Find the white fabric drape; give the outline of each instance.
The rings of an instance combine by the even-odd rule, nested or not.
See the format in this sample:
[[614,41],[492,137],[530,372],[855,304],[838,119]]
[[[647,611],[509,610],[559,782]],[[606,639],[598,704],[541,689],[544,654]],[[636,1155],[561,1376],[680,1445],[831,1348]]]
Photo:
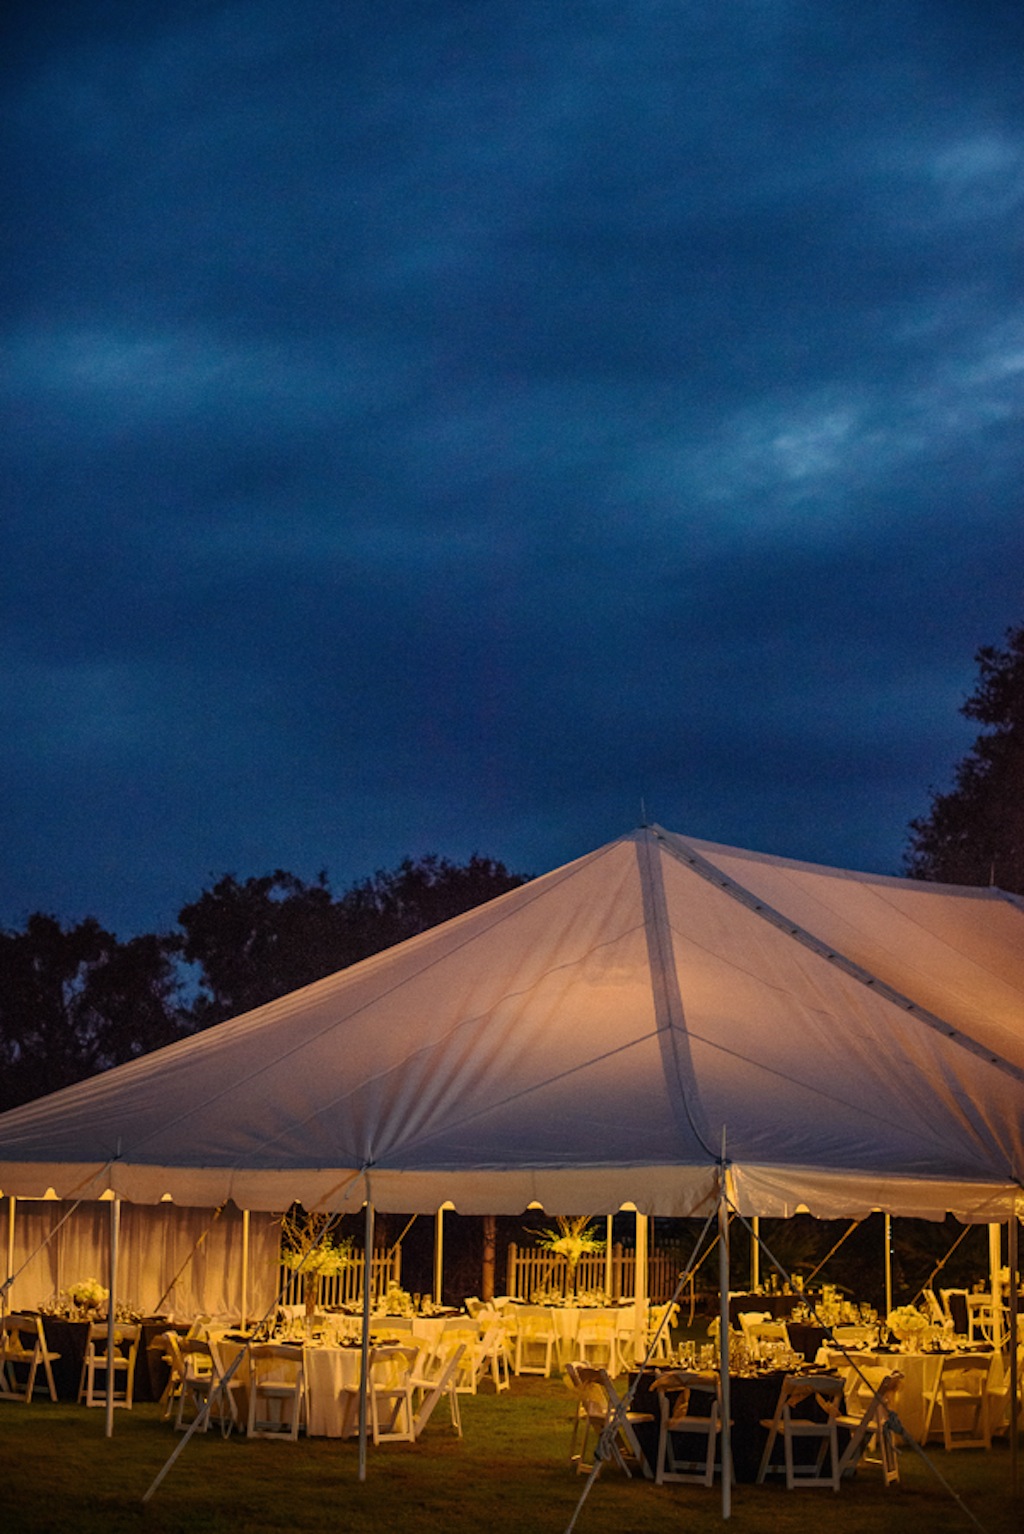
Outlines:
[[[182,1316],[206,1313],[240,1320],[242,1296],[243,1217],[233,1205],[226,1206],[218,1217],[214,1211],[163,1204],[153,1206],[122,1204],[118,1288],[121,1301],[143,1314],[160,1313]],[[109,1259],[109,1212],[106,1202],[82,1203],[57,1231],[71,1205],[58,1200],[17,1200],[14,1229],[14,1272],[29,1264],[12,1285],[11,1307],[37,1308],[77,1282],[93,1277],[107,1287]],[[260,1316],[276,1295],[280,1225],[275,1215],[253,1215],[249,1235],[248,1310]],[[54,1229],[57,1234],[44,1246]]]

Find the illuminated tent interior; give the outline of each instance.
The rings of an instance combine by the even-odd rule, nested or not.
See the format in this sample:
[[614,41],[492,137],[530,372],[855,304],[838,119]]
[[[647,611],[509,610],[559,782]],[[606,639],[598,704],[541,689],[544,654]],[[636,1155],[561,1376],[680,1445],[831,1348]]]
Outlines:
[[879,1207],[898,1214],[997,1222],[1013,1211],[1024,1165],[1024,907],[998,890],[958,888],[825,868],[684,839],[646,826],[420,936],[256,1010],[0,1117],[0,1187],[7,1195],[97,1199],[107,1189],[126,1201],[272,1211],[292,1204],[352,1212],[368,1197],[380,1209],[423,1213],[450,1201],[460,1213],[518,1213],[534,1201],[549,1211],[609,1213],[630,1199],[646,1214],[691,1215],[712,1205],[724,1134],[731,1196],[745,1214],[855,1216]]

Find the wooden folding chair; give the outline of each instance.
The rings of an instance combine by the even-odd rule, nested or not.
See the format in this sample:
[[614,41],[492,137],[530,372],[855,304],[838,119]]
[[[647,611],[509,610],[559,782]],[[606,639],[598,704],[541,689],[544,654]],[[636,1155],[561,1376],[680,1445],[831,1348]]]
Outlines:
[[[62,1355],[48,1349],[41,1316],[16,1314],[8,1314],[0,1323],[0,1396],[30,1402],[36,1387],[39,1368],[42,1366],[44,1380],[52,1402],[58,1400],[51,1364]],[[24,1378],[19,1377],[24,1370]]]
[[[708,1485],[713,1485],[721,1428],[721,1414],[718,1378],[686,1370],[675,1370],[660,1374],[651,1387],[658,1393],[660,1413],[659,1437],[655,1475],[655,1483],[678,1482]],[[701,1459],[683,1456],[673,1441],[673,1434],[704,1441],[704,1453]]]
[[558,1338],[551,1314],[544,1306],[518,1306],[516,1317],[515,1350],[514,1372],[516,1376],[529,1373],[550,1377],[553,1363],[558,1354]]
[[458,1343],[446,1351],[442,1348],[428,1357],[421,1356],[410,1375],[410,1383],[418,1398],[413,1421],[413,1438],[419,1439],[442,1395],[448,1397],[452,1427],[458,1437],[462,1437],[461,1413],[456,1386],[456,1381],[464,1351],[464,1344]]
[[605,1370],[575,1362],[566,1366],[566,1374],[577,1399],[577,1409],[570,1451],[570,1462],[575,1463],[578,1473],[589,1472],[594,1466],[586,1461],[588,1444],[593,1433],[595,1453],[602,1442],[607,1452],[601,1459],[611,1459],[627,1476],[631,1476],[630,1463],[640,1467],[645,1478],[653,1480],[653,1473],[636,1435],[636,1425],[655,1422],[652,1414],[628,1411]]
[[[787,1375],[783,1380],[773,1418],[763,1420],[761,1425],[769,1430],[756,1479],[760,1485],[770,1471],[785,1471],[787,1489],[828,1486],[838,1492],[840,1481],[837,1423],[844,1386],[842,1379],[829,1375]],[[799,1462],[793,1452],[797,1443],[819,1445],[815,1459],[806,1463]],[[780,1437],[783,1444],[783,1465],[772,1464],[773,1451]],[[826,1456],[829,1470],[824,1474]]]
[[[228,1432],[239,1425],[238,1410],[234,1395],[235,1381],[224,1383],[220,1357],[214,1345],[197,1337],[185,1338],[178,1344],[183,1369],[175,1425],[181,1431],[207,1408],[201,1431],[208,1429],[211,1416],[216,1415],[223,1431]],[[185,1420],[187,1411],[191,1413],[189,1421]]]
[[[90,1322],[80,1378],[78,1401],[89,1407],[106,1405],[108,1381],[112,1390],[114,1406],[131,1409],[133,1403],[134,1379],[140,1332],[139,1325],[115,1323],[112,1353],[108,1351],[109,1330],[107,1321]],[[97,1376],[102,1376],[102,1383],[97,1383]]]
[[372,1437],[375,1445],[385,1442],[413,1442],[415,1438],[415,1366],[421,1351],[420,1346],[403,1345],[395,1347],[379,1347],[370,1349],[368,1391]]
[[265,1343],[250,1345],[248,1350],[249,1388],[247,1436],[252,1437],[296,1440],[306,1414],[304,1365],[302,1348],[295,1345]]
[[922,1444],[933,1434],[936,1414],[941,1420],[944,1445],[947,1450],[958,1448],[991,1448],[991,1427],[989,1419],[989,1388],[990,1360],[987,1356],[971,1355],[949,1355],[941,1360],[940,1370],[927,1402],[925,1422],[921,1437]]
[[841,1455],[839,1468],[840,1476],[854,1473],[860,1463],[879,1464],[882,1469],[885,1487],[899,1483],[899,1467],[892,1420],[897,1395],[904,1376],[898,1371],[892,1371],[879,1378],[862,1410],[839,1414],[836,1425],[849,1430],[850,1438]]

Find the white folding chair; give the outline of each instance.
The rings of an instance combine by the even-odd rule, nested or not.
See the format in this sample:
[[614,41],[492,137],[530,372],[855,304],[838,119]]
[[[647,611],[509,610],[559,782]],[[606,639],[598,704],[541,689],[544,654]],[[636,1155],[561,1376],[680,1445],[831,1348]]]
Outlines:
[[864,1370],[865,1383],[872,1386],[865,1399],[853,1404],[851,1388],[847,1387],[848,1412],[838,1414],[837,1425],[850,1432],[850,1438],[840,1457],[840,1476],[853,1474],[860,1463],[881,1465],[885,1487],[899,1483],[899,1465],[891,1417],[903,1375],[898,1371]]
[[[713,1485],[721,1428],[721,1415],[718,1378],[689,1371],[675,1370],[660,1374],[653,1384],[653,1389],[658,1393],[660,1414],[659,1436],[655,1476],[656,1483],[675,1482],[694,1483],[709,1486]],[[681,1435],[690,1440],[704,1440],[704,1455],[699,1459],[678,1449],[672,1435]]]
[[377,1347],[370,1350],[368,1390],[372,1436],[375,1445],[385,1442],[413,1442],[415,1438],[415,1366],[421,1350],[419,1346],[402,1345],[395,1347]]
[[410,1373],[410,1382],[416,1397],[415,1414],[413,1420],[413,1435],[416,1440],[420,1437],[441,1397],[448,1396],[451,1424],[458,1437],[462,1437],[461,1413],[456,1385],[456,1381],[464,1351],[463,1344],[458,1343],[446,1350],[443,1345],[430,1356],[421,1355]]
[[208,1405],[202,1427],[204,1432],[208,1429],[210,1418],[216,1414],[223,1431],[228,1432],[240,1422],[234,1393],[238,1381],[234,1379],[224,1384],[219,1353],[211,1342],[196,1337],[186,1338],[179,1345],[182,1373],[175,1424],[178,1430],[187,1428],[186,1412],[190,1413],[189,1421],[200,1415]]
[[[473,1350],[474,1388],[489,1377],[497,1394],[510,1389],[509,1365],[504,1325],[494,1316]],[[481,1312],[481,1318],[486,1320],[486,1313]]]
[[942,1358],[938,1375],[927,1401],[925,1421],[920,1441],[924,1444],[936,1430],[935,1417],[940,1417],[945,1448],[991,1448],[991,1428],[989,1416],[989,1389],[990,1359],[982,1356],[952,1355]]
[[566,1375],[577,1400],[577,1407],[570,1450],[570,1462],[575,1463],[578,1473],[589,1472],[594,1466],[587,1459],[587,1448],[593,1434],[595,1452],[602,1441],[607,1452],[601,1459],[611,1459],[629,1478],[631,1474],[630,1463],[640,1467],[645,1478],[653,1480],[653,1474],[636,1435],[636,1425],[655,1422],[652,1414],[628,1411],[605,1370],[574,1361],[566,1367]]
[[754,1358],[766,1357],[771,1348],[777,1346],[790,1349],[791,1345],[787,1326],[785,1322],[770,1318],[758,1320],[741,1317],[744,1333],[751,1353]]
[[0,1323],[0,1396],[30,1402],[36,1387],[39,1368],[43,1368],[43,1377],[53,1403],[58,1400],[51,1364],[62,1355],[48,1349],[41,1316],[16,1314],[8,1314]]
[[[761,1485],[770,1471],[784,1471],[787,1489],[828,1486],[838,1492],[840,1480],[837,1422],[843,1391],[843,1379],[828,1375],[787,1376],[783,1380],[773,1418],[763,1420],[761,1425],[769,1430],[756,1479]],[[813,1461],[799,1462],[794,1454],[794,1446],[798,1444],[817,1444],[817,1454]],[[783,1444],[783,1464],[773,1463],[773,1452],[780,1437]],[[798,1409],[808,1405],[816,1415],[805,1416]],[[827,1456],[828,1470],[824,1469]]]
[[[115,1323],[112,1354],[108,1350],[109,1330],[107,1321],[89,1323],[86,1347],[80,1378],[78,1402],[89,1407],[106,1405],[109,1380],[114,1406],[131,1409],[133,1403],[134,1379],[140,1332],[139,1325]],[[97,1376],[102,1376],[102,1383],[97,1383]]]
[[648,1313],[647,1326],[647,1342],[650,1363],[668,1363],[673,1356],[672,1331],[678,1316],[678,1304],[671,1302],[663,1304],[651,1306]]
[[991,1294],[971,1294],[966,1295],[968,1329],[967,1334],[969,1342],[983,1341],[993,1343],[995,1330],[993,1303]]
[[524,1305],[518,1308],[516,1318],[514,1371],[516,1375],[537,1374],[550,1377],[553,1361],[557,1357],[558,1337],[551,1314],[545,1307]]
[[611,1378],[615,1378],[624,1372],[618,1345],[619,1336],[616,1317],[613,1312],[598,1312],[593,1315],[581,1317],[574,1344],[575,1358],[593,1366],[605,1368]]
[[294,1442],[305,1419],[305,1385],[303,1351],[300,1346],[286,1344],[265,1343],[250,1345],[248,1350],[249,1390],[247,1437],[286,1438]]

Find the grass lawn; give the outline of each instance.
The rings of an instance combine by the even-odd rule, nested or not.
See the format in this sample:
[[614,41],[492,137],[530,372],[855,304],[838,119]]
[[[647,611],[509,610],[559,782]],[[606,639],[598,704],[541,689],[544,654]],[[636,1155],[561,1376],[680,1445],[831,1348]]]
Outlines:
[[[419,1444],[370,1448],[367,1481],[358,1483],[356,1444],[322,1439],[285,1443],[195,1435],[148,1506],[140,1500],[180,1438],[152,1404],[117,1413],[113,1440],[104,1438],[104,1412],[64,1404],[0,1402],[0,1481],[3,1528],[14,1534],[145,1534],[298,1531],[489,1534],[518,1529],[557,1534],[566,1529],[585,1481],[567,1463],[573,1405],[562,1381],[519,1378],[510,1396],[463,1397],[464,1440],[452,1437],[444,1407],[439,1407]],[[886,1492],[877,1470],[866,1468],[837,1495],[826,1489],[787,1493],[782,1485],[736,1487],[730,1524],[740,1534],[807,1534],[863,1534],[943,1534],[977,1527],[915,1455],[901,1456],[902,1485]],[[579,1534],[689,1534],[722,1529],[719,1488],[659,1487],[606,1468],[592,1490],[576,1524]],[[1022,1534],[1024,1500],[1011,1498],[1009,1451],[1003,1443],[991,1452],[928,1450],[934,1462],[988,1534]]]

